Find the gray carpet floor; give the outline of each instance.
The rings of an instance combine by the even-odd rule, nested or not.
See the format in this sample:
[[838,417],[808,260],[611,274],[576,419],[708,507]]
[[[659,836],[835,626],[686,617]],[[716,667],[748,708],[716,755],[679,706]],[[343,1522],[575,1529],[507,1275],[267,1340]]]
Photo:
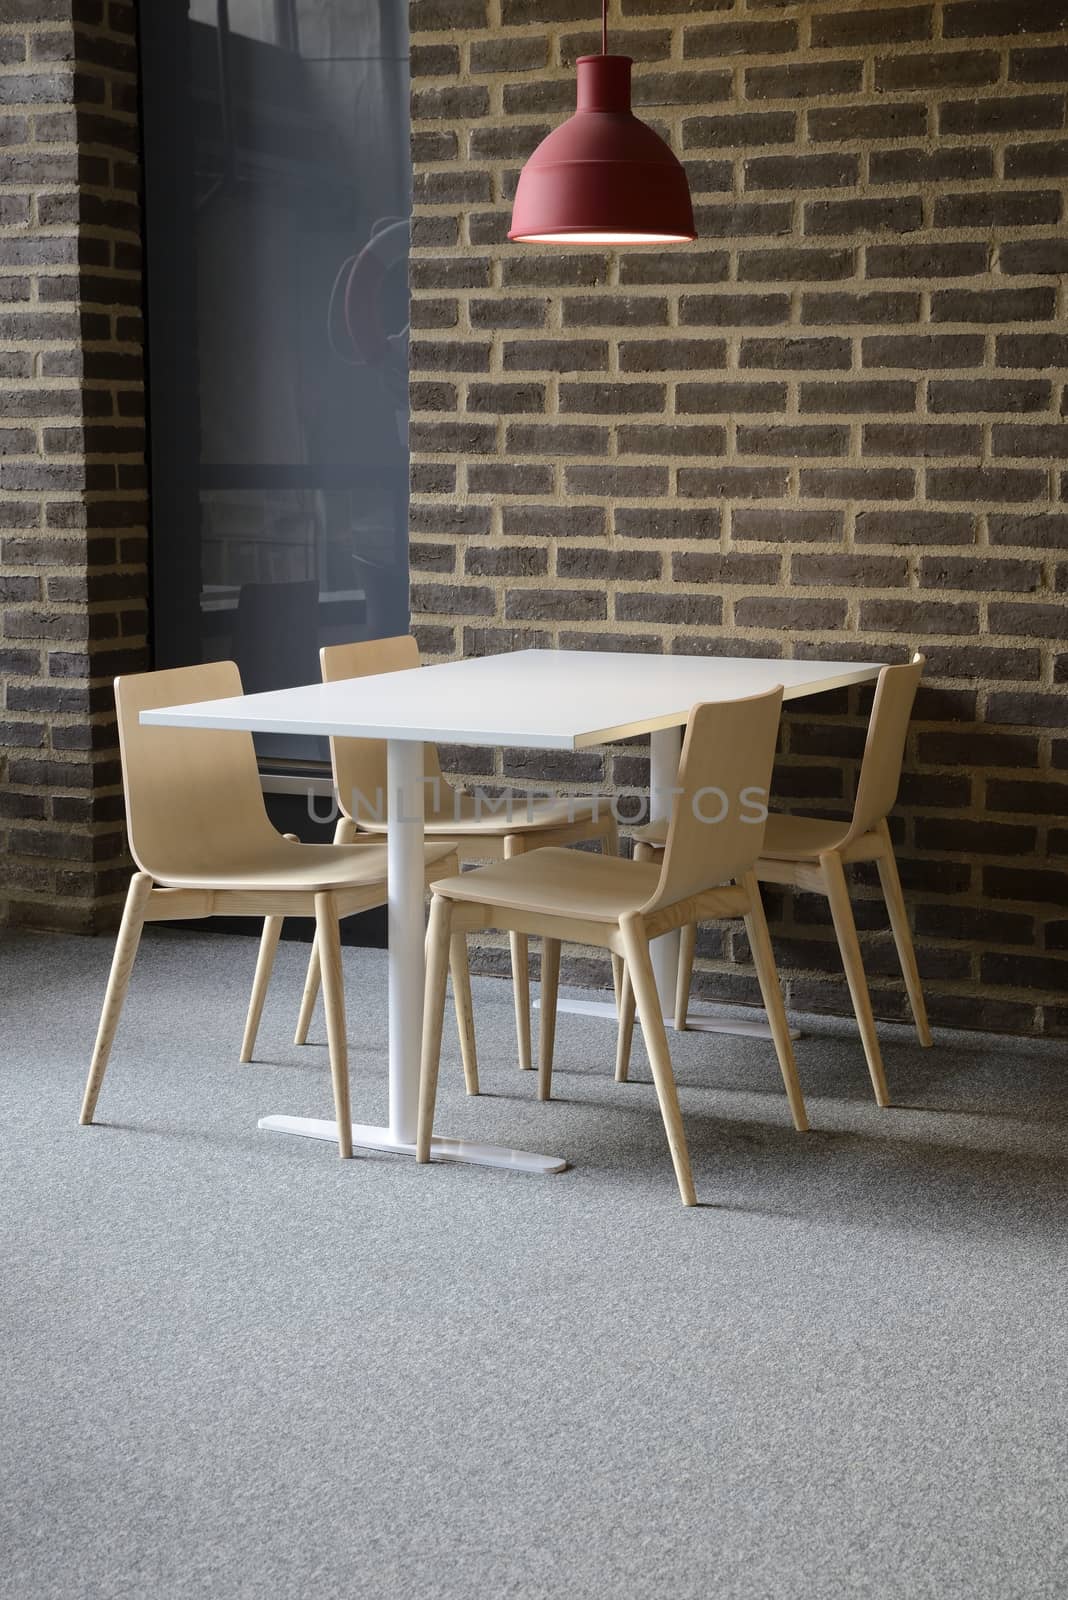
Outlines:
[[[494,979],[474,983],[485,1095],[465,1099],[452,1022],[447,1023],[439,1130],[568,1155],[573,1169],[551,1179],[372,1155],[341,1164],[329,1145],[257,1131],[265,1113],[331,1114],[321,1015],[304,1050],[290,1044],[306,948],[283,944],[253,1066],[235,1060],[256,947],[249,939],[153,929],[145,938],[94,1128],[78,1128],[77,1113],[111,943],[11,933],[0,939],[2,1295],[0,1299],[0,1593],[23,1600],[367,1597],[736,1600],[1018,1600],[1068,1594],[1068,1271],[1068,1078],[1063,1047],[947,1033],[924,1053],[902,1028],[881,1028],[895,1108],[875,1109],[853,1027],[817,1018],[797,1050],[814,1133],[793,1134],[769,1044],[726,1036],[672,1036],[701,1208],[680,1207],[640,1043],[631,1086],[613,1084],[611,1024],[567,1015],[560,1021],[555,1101],[543,1106],[515,1067],[509,987]],[[345,950],[355,1116],[380,1121],[385,1113],[385,964],[382,952]]]

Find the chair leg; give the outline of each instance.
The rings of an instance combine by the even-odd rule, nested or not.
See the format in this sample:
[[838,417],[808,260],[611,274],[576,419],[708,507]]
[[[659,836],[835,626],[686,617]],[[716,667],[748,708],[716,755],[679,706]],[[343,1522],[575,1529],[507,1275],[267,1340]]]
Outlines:
[[252,991],[239,1058],[240,1063],[246,1064],[252,1061],[259,1026],[282,928],[283,920],[282,916],[268,916],[264,920]]
[[638,1012],[680,1193],[684,1206],[696,1206],[696,1198],[661,1006],[649,952],[649,945],[640,916],[622,918],[620,926],[624,942],[626,964],[635,993]]
[[750,909],[744,920],[754,964],[795,1128],[799,1132],[807,1131],[809,1125],[800,1083],[777,969],[768,930],[758,881],[751,871],[741,880],[749,895]]
[[556,1023],[561,948],[559,939],[544,936],[542,940],[541,961],[538,1100],[547,1101],[551,1098],[551,1085]]
[[628,967],[623,962],[618,1007],[617,1049],[615,1075],[615,1081],[621,1084],[628,1081],[635,1015],[635,997]]
[[687,1024],[688,1005],[695,955],[697,928],[695,924],[687,924],[680,930],[680,947],[675,999],[674,1026],[677,1031],[685,1031]]
[[[510,932],[509,937],[519,1070],[532,1071],[531,1012],[528,936],[522,933]],[[517,836],[512,835],[505,838],[503,848],[505,860],[523,853],[523,841]]]
[[884,819],[880,827],[885,854],[876,862],[906,989],[921,1046],[930,1048],[932,1040],[900,879],[888,827]]
[[131,970],[137,953],[153,881],[146,873],[135,873],[131,879],[118,935],[79,1118],[81,1125],[91,1125],[126,994]]
[[449,962],[451,943],[452,902],[434,894],[431,904],[427,943],[428,949],[425,984],[416,1157],[420,1163],[429,1162],[439,1068],[445,999],[446,973]]
[[611,961],[614,997],[618,1015],[622,1000],[622,989],[624,977],[625,966],[621,956],[613,952],[611,956]]
[[829,905],[877,1104],[885,1108],[890,1102],[878,1038],[842,861],[839,855],[832,851],[819,858]]
[[467,1094],[474,1096],[479,1094],[479,1083],[466,934],[458,933],[450,937],[449,958],[456,1018]]
[[[298,1020],[294,1037],[294,1044],[300,1046],[305,1045],[319,990],[321,978],[318,944],[317,939],[313,938]],[[351,817],[341,815],[336,825],[333,841],[335,845],[352,843],[359,832]]]
[[299,1015],[294,1038],[295,1045],[304,1045],[307,1041],[307,1037],[319,990],[321,978],[319,949],[317,934],[312,941]]
[[320,958],[330,1063],[338,1134],[339,1157],[346,1159],[352,1157],[352,1133],[346,1028],[338,912],[335,896],[331,893],[319,893],[315,895],[316,939]]
[[527,934],[513,932],[509,935],[519,1070],[532,1071],[532,1046],[530,1008],[529,947]]

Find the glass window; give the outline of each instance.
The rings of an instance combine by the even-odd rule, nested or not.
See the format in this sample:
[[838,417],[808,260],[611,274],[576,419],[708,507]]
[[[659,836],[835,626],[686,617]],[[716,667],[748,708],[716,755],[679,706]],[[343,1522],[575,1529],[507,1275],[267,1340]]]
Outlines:
[[[407,268],[410,185],[406,2],[402,0],[196,0],[162,0],[141,10],[145,139],[148,339],[153,516],[154,640],[157,666],[233,656],[250,691],[317,679],[320,644],[404,632],[407,626]],[[263,755],[308,757],[309,741],[260,741]]]

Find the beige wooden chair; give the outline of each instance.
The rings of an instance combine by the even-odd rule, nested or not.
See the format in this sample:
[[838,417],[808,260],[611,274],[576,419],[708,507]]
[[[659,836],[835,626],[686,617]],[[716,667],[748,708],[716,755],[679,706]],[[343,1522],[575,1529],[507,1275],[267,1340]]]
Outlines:
[[[561,799],[540,798],[516,792],[504,810],[488,810],[475,795],[454,789],[442,772],[435,745],[425,744],[426,834],[456,851],[462,862],[509,859],[541,845],[562,846],[597,840],[603,853],[618,855],[618,829],[609,802],[600,797]],[[387,830],[385,798],[388,793],[385,740],[331,739],[332,768],[341,813],[334,842],[350,841],[363,831],[381,835]],[[416,668],[420,665],[418,646],[413,636],[398,637],[324,647],[320,653],[323,681],[330,682]],[[532,1067],[528,943],[526,933],[512,932],[510,939],[515,1012],[520,1069]],[[317,954],[313,948],[295,1038],[297,1045],[305,1042],[319,986]],[[612,962],[618,985],[619,967]]]
[[[307,845],[277,833],[266,814],[251,737],[248,733],[141,726],[142,710],[242,694],[238,668],[230,661],[119,678],[115,685],[129,843],[137,868],[130,883],[80,1115],[81,1124],[91,1124],[144,922],[228,915],[266,918],[240,1059],[250,1059],[283,918],[288,915],[314,915],[321,952],[332,1080],[341,1157],[351,1156],[351,1122],[339,918],[386,903],[386,848],[379,844]],[[459,939],[453,949],[453,979],[462,1033],[469,1030],[470,1001],[465,948]],[[458,871],[458,859],[446,842],[426,846],[427,874]],[[464,1040],[465,1071],[476,1071],[469,1038]]]
[[[561,939],[606,948],[624,958],[636,1000],[681,1197],[687,1206],[697,1203],[649,949],[651,938],[705,918],[744,918],[796,1129],[804,1131],[807,1121],[753,865],[761,848],[763,821],[749,821],[740,797],[745,789],[767,796],[783,691],[777,690],[733,703],[700,705],[690,711],[675,798],[662,865],[547,848],[434,882],[429,932],[417,1154],[421,1162],[429,1158],[441,1039],[446,965],[454,938],[476,929],[500,928],[542,935],[542,1020],[539,1044],[539,1098],[550,1098]],[[725,817],[714,824],[703,803],[713,785],[730,800]]]
[[[769,815],[761,854],[755,868],[758,879],[825,895],[829,905],[877,1104],[886,1107],[890,1100],[844,868],[863,861],[876,863],[920,1044],[930,1047],[932,1040],[887,818],[896,800],[911,710],[926,660],[918,653],[909,664],[883,668],[879,675],[868,728],[852,818],[847,822],[778,814]],[[683,930],[676,999],[676,1028],[684,1028],[693,968],[696,925]],[[665,824],[653,823],[635,832],[636,852],[652,860],[664,850]]]

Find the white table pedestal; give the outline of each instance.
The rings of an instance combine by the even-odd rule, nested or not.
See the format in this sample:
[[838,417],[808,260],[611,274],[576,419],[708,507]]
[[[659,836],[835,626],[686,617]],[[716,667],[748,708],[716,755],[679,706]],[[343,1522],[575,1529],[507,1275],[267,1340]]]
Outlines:
[[[540,1155],[511,1148],[446,1137],[434,1136],[430,1159],[486,1166],[542,1175],[563,1171],[567,1165],[566,1158]],[[259,1120],[258,1127],[264,1130],[318,1139],[337,1144],[337,1126],[334,1121],[278,1115],[270,1115]],[[396,1140],[388,1128],[369,1124],[353,1124],[352,1135],[355,1147],[411,1156],[415,1154],[415,1143]]]
[[[424,760],[422,743],[411,740],[387,741],[388,827],[388,902],[389,1126],[353,1124],[353,1146],[414,1156],[417,1125],[425,963],[424,942]],[[563,1171],[567,1159],[447,1137],[433,1138],[431,1158],[543,1174]],[[272,1114],[259,1120],[259,1129],[337,1142],[337,1126],[335,1121]]]

